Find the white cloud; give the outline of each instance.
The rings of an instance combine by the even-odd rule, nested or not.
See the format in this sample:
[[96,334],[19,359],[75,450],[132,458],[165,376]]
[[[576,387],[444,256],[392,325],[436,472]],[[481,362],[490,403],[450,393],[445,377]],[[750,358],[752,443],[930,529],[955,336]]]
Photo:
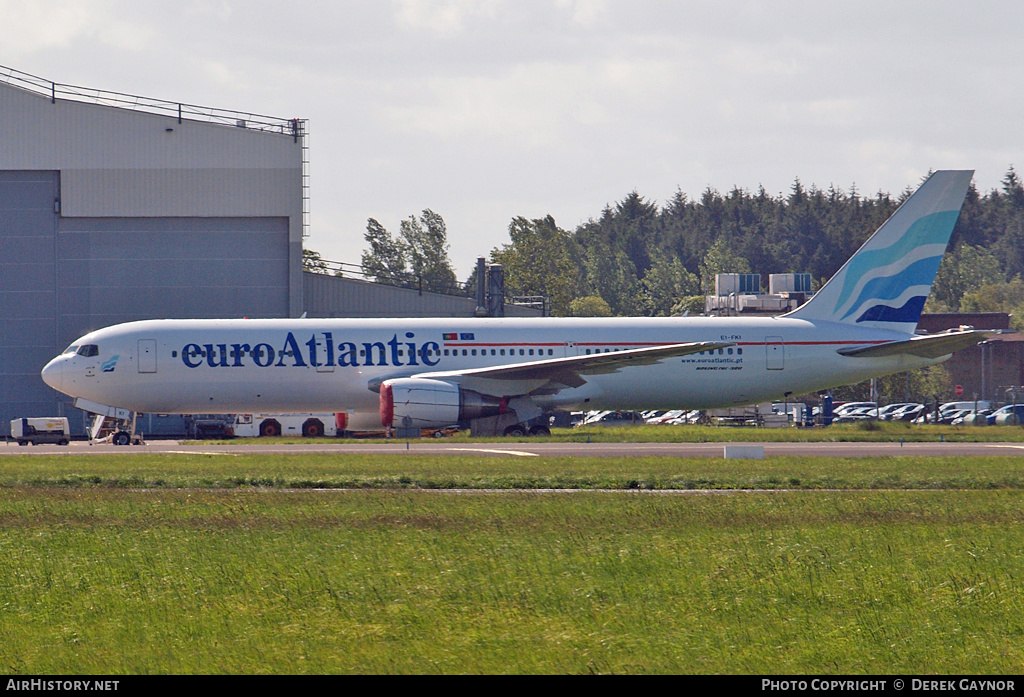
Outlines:
[[0,0],[0,25],[3,39],[2,43],[7,54],[15,57],[47,49],[65,48],[78,38],[92,35],[101,25],[105,7],[95,8],[74,0],[55,0],[45,3],[27,3],[20,0]]
[[608,26],[610,19],[609,3],[605,0],[557,0],[555,4],[557,8],[568,12],[572,23],[580,27],[589,29],[599,26]]
[[471,19],[494,19],[504,3],[499,0],[395,0],[395,16],[398,23],[405,29],[428,32],[436,37],[451,38],[461,34]]
[[29,3],[12,0],[0,0],[0,24],[2,28],[3,46],[9,54],[16,56],[38,54],[45,51],[75,48],[89,50],[89,44],[133,52],[140,52],[152,48],[158,33],[158,25],[148,21],[145,12],[141,13],[141,21],[137,20],[138,15],[128,10],[136,5],[125,6],[115,0],[96,0],[89,2],[70,0],[54,0],[44,3]]

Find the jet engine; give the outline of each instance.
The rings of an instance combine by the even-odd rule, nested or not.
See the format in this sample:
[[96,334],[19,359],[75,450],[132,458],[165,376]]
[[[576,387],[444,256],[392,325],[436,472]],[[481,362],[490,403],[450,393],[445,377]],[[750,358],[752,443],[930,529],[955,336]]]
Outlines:
[[459,385],[441,380],[421,378],[399,378],[383,381],[380,390],[380,416],[382,426],[403,426],[429,428],[454,424],[460,421],[499,415],[507,411],[507,399],[481,394],[471,390],[462,389]]

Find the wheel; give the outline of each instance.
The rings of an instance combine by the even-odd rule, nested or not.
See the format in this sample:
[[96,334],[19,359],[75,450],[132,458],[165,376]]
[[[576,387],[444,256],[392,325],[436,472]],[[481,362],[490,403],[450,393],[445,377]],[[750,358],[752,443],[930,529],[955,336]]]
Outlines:
[[310,419],[303,424],[302,433],[303,437],[312,438],[316,438],[323,437],[325,429],[323,423],[317,419]]
[[130,444],[131,438],[129,434],[125,431],[118,431],[113,435],[112,440],[112,444],[116,446],[126,446]]
[[19,440],[18,442],[19,446],[26,446],[28,445],[28,441],[26,440]]
[[270,419],[261,423],[259,431],[261,437],[275,437],[280,436],[282,432],[281,425],[276,420]]
[[528,435],[526,429],[521,425],[518,424],[507,427],[503,433],[507,437],[523,437]]
[[537,425],[530,428],[530,434],[534,436],[547,437],[551,436],[550,430],[545,426],[541,425]]
[[68,446],[69,444],[69,440],[60,440],[58,444],[62,446]]
[[443,431],[443,430],[438,429],[440,430],[436,430],[432,433],[432,437],[436,439],[443,438],[445,435]]

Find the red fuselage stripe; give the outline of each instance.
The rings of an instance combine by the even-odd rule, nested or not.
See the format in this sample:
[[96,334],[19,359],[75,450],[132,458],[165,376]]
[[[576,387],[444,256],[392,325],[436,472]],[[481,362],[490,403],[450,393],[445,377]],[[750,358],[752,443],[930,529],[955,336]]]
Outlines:
[[[793,341],[771,342],[725,342],[740,346],[762,346],[783,344],[790,346],[858,345],[876,345],[890,343],[886,340],[875,340],[871,341]],[[522,347],[568,347],[570,343],[491,343],[475,342],[473,343],[443,343],[444,348]],[[589,347],[594,346],[625,346],[629,347],[668,346],[678,342],[572,342],[573,346]]]

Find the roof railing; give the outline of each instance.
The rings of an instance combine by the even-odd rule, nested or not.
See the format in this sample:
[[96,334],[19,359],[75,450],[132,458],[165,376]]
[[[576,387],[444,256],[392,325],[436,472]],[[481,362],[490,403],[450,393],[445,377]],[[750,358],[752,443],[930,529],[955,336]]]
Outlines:
[[53,103],[60,99],[137,111],[175,118],[180,123],[184,120],[200,121],[214,124],[289,135],[297,141],[305,133],[305,119],[286,119],[247,112],[195,105],[55,82],[5,66],[0,66],[0,82],[22,89],[47,98]]
[[[363,265],[318,258],[306,260],[304,271],[317,274],[340,277],[408,289],[417,290],[421,296],[424,291],[460,297],[475,297],[475,284],[456,281],[450,283],[440,282],[410,273],[384,271],[375,273],[368,271]],[[511,296],[504,299],[505,304],[531,307],[542,311],[543,316],[550,316],[550,299],[546,296]]]
[[413,273],[381,270],[376,272],[368,270],[363,265],[322,259],[306,260],[304,264],[305,271],[322,275],[341,277],[419,291],[421,295],[424,291],[463,297],[473,296],[473,287],[468,283],[456,281],[446,282],[423,277]]

